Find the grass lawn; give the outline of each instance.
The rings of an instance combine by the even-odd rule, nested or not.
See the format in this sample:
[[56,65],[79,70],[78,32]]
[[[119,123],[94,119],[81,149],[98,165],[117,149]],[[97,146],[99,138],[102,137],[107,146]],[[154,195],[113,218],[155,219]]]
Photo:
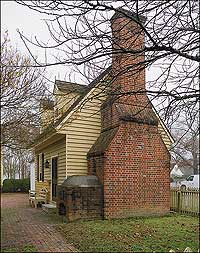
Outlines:
[[190,247],[194,253],[199,249],[199,219],[195,217],[179,215],[172,215],[170,216],[161,217],[141,218],[118,219],[110,220],[82,221],[73,222],[66,224],[60,224],[57,226],[58,230],[64,233],[69,243],[73,243],[76,248],[84,252],[159,252],[167,252],[171,249],[177,252],[183,252],[186,247]]
[[37,252],[36,248],[32,245],[26,245],[20,248],[13,248],[1,249],[1,251],[2,253],[7,252]]

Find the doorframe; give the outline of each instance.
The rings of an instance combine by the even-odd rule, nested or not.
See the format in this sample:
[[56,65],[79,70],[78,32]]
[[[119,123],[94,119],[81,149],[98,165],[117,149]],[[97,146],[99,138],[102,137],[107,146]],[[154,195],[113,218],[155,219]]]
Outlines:
[[50,201],[52,202],[56,202],[52,200],[52,182],[53,184],[52,175],[52,164],[53,166],[52,160],[53,158],[57,158],[57,179],[58,177],[58,157],[60,156],[57,155],[53,155],[55,156],[51,156],[51,184],[50,189],[51,187],[50,192]]

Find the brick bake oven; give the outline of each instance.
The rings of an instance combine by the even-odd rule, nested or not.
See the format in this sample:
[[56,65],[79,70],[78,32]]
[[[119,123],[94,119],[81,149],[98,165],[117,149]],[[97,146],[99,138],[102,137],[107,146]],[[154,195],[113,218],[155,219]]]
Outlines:
[[91,175],[86,176],[73,176],[69,177],[63,182],[61,186],[58,187],[58,194],[56,203],[59,214],[66,216],[67,220],[70,221],[78,219],[93,219],[97,218],[102,219],[103,217],[103,202],[102,187],[98,180],[97,176]]

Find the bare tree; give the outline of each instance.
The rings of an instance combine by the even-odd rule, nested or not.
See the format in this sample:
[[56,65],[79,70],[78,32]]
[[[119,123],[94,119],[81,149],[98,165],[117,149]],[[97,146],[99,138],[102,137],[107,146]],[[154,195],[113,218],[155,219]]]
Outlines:
[[12,149],[9,147],[4,147],[4,151],[3,162],[4,166],[3,167],[4,176],[9,179],[13,179],[17,178],[22,179],[26,178],[30,176],[30,166],[29,168],[30,161],[32,158],[32,152],[27,150],[17,149],[19,150],[13,149]]
[[10,44],[8,33],[5,33],[4,39],[2,40],[1,47],[1,145],[9,147],[13,149],[22,149],[26,148],[28,144],[38,133],[38,128],[40,119],[39,104],[40,99],[44,97],[47,91],[47,88],[43,78],[44,70],[28,66],[31,65],[31,61],[29,57],[23,56],[17,51],[19,50],[13,48]]
[[25,178],[29,176],[28,167],[28,162],[32,153],[28,149],[31,142],[39,132],[40,118],[42,112],[39,108],[40,100],[44,98],[48,92],[46,84],[43,77],[45,69],[30,67],[32,63],[29,57],[21,55],[18,50],[12,47],[8,36],[8,32],[5,32],[1,45],[1,146],[3,154],[3,162],[4,176],[8,178],[14,178],[17,176],[20,178]]
[[[157,105],[162,111],[162,115],[169,125],[175,121],[180,117],[182,110],[188,110],[188,115],[193,118],[198,116],[199,88],[198,84],[199,78],[199,45],[200,39],[199,35],[200,31],[199,22],[199,3],[195,0],[191,0],[179,1],[175,0],[153,1],[149,0],[143,1],[134,0],[114,1],[90,1],[86,0],[80,1],[17,1],[16,2],[40,13],[48,16],[46,22],[50,36],[47,43],[41,42],[36,37],[34,41],[27,38],[21,33],[19,33],[37,66],[49,66],[62,64],[74,66],[80,72],[86,74],[88,82],[100,73],[100,72],[111,64],[111,56],[121,53],[128,56],[132,55],[138,59],[137,64],[127,67],[126,71],[133,75],[137,75],[137,72],[144,68],[152,70],[151,75],[147,81],[147,89],[139,92],[147,93],[151,101],[157,99]],[[125,48],[120,47],[113,41],[110,20],[114,13],[126,16],[130,21],[134,21],[140,29],[140,33],[145,34],[145,43],[142,47],[134,48]],[[39,62],[33,55],[29,47],[29,43],[44,49],[48,56],[48,51],[55,52],[54,61],[49,62],[47,57],[43,62]],[[129,95],[135,92],[131,90],[119,95]],[[135,36],[135,31],[129,31]],[[145,58],[140,57],[145,54]]]
[[181,122],[177,123],[173,130],[174,138],[175,138],[177,142],[175,146],[173,148],[171,153],[172,155],[172,161],[176,163],[177,165],[184,166],[189,168],[193,168],[194,174],[198,174],[199,172],[199,119],[195,118],[191,126],[191,122],[185,117],[186,118],[183,118]]
[[3,171],[4,176],[9,179],[15,179],[16,174],[18,169],[18,163],[16,157],[13,156],[13,152],[12,152],[6,148],[4,148],[4,151],[6,155],[4,155],[3,164],[4,164]]

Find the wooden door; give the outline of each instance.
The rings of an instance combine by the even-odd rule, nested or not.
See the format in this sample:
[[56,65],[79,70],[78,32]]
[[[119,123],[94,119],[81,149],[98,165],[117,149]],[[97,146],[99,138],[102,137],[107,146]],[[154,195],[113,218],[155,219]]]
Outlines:
[[57,187],[57,175],[58,161],[58,157],[54,157],[53,159],[52,157],[52,200],[55,201],[56,201]]

